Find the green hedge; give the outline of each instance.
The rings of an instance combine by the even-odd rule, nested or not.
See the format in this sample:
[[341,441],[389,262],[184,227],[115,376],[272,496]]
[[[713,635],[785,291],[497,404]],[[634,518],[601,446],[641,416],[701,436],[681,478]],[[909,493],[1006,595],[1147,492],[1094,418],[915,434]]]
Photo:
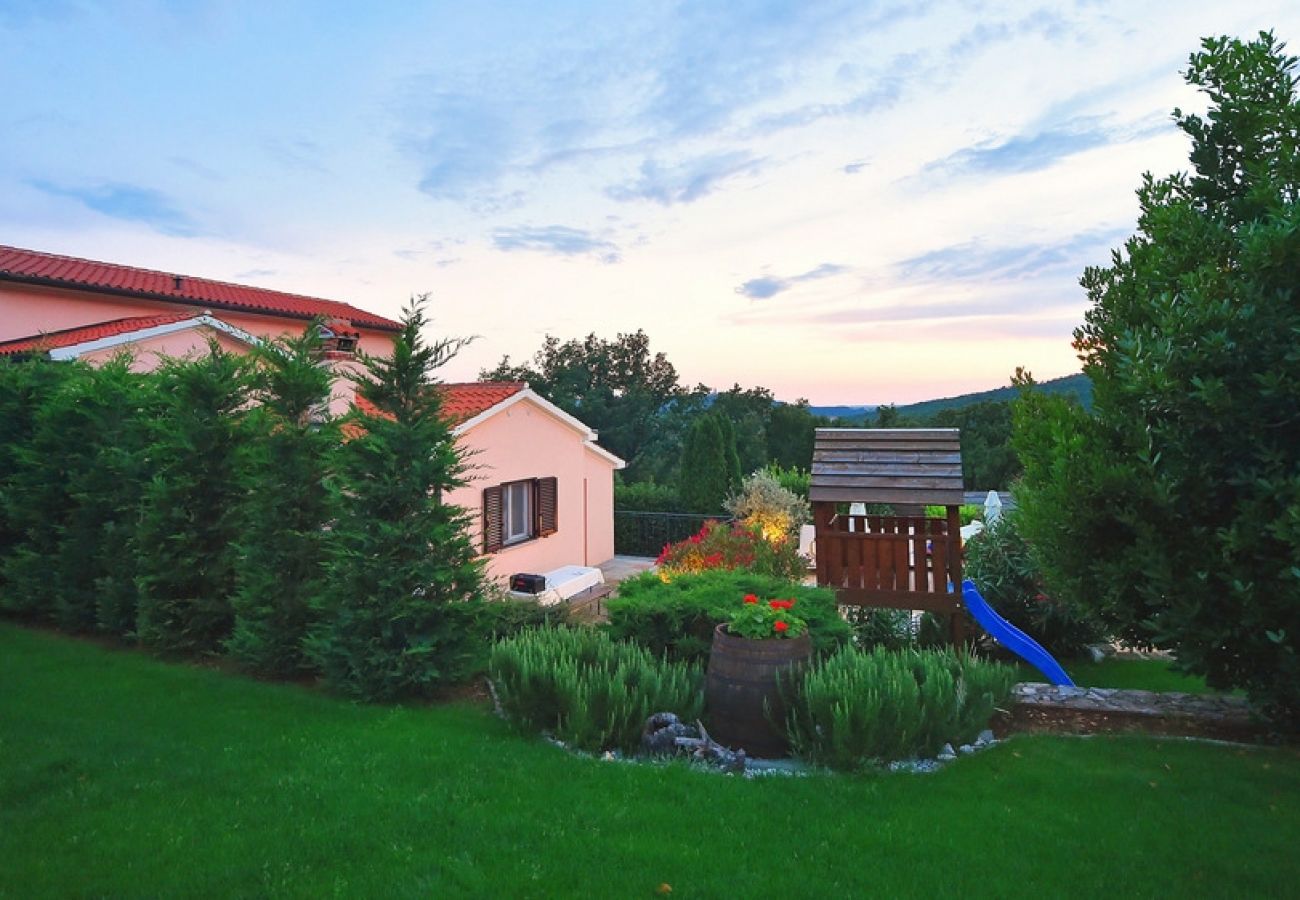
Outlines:
[[798,601],[796,611],[807,621],[816,654],[829,654],[847,642],[852,631],[839,615],[832,590],[806,586],[741,570],[719,570],[673,577],[667,584],[654,573],[646,573],[620,583],[618,596],[605,602],[609,617],[608,629],[615,638],[632,640],[657,655],[666,654],[673,659],[704,662],[708,656],[715,627],[738,611],[746,594],[753,593],[766,600],[791,597]]

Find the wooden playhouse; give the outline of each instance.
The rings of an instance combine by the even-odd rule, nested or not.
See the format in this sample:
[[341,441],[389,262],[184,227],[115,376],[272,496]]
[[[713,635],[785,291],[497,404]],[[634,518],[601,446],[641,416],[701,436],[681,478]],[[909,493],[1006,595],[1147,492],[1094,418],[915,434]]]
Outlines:
[[[959,508],[964,498],[959,429],[823,429],[816,430],[810,492],[815,529],[817,583],[835,589],[841,605],[929,611],[947,619],[952,642],[959,645],[965,640],[965,616],[962,605],[962,568]],[[944,506],[944,516],[926,516],[925,506]],[[892,508],[892,514],[883,514],[882,504]]]

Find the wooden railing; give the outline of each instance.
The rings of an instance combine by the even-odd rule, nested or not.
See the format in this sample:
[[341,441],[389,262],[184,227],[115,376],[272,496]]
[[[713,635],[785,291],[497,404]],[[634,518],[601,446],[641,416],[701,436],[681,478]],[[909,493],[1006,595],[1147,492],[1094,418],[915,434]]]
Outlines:
[[857,516],[834,514],[828,506],[816,510],[816,556],[818,584],[835,588],[839,604],[949,612],[960,609],[961,562],[960,537],[955,523],[941,518],[898,516]]

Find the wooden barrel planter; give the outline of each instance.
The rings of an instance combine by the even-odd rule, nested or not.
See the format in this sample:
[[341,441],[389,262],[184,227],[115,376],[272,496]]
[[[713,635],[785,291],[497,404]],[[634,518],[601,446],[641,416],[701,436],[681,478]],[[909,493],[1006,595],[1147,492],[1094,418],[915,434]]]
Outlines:
[[[790,750],[782,728],[771,723],[784,721],[785,709],[777,684],[777,673],[804,666],[811,657],[813,645],[807,632],[794,639],[757,640],[731,635],[721,623],[715,630],[707,670],[705,697],[711,736],[726,747],[745,750],[750,757],[769,758],[785,756]],[[768,719],[767,708],[772,712],[772,722]]]

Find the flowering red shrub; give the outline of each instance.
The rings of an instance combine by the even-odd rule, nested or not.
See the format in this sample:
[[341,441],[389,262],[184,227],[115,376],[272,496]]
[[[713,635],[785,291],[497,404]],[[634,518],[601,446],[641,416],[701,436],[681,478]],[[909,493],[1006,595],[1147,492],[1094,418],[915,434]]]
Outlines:
[[700,572],[713,569],[747,569],[758,573],[794,579],[803,575],[803,563],[797,552],[797,542],[789,538],[767,541],[757,529],[738,522],[727,524],[710,519],[698,533],[680,542],[666,546],[656,561],[662,576],[670,579],[673,575]]

